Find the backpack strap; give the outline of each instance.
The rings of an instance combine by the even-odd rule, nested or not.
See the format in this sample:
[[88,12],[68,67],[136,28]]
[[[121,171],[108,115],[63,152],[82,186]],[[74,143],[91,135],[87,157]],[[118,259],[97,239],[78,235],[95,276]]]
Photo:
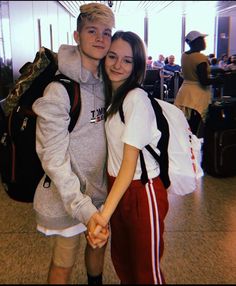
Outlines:
[[[148,96],[151,102],[156,118],[157,127],[161,132],[161,137],[156,147],[160,150],[161,154],[159,156],[149,144],[145,146],[146,150],[150,151],[149,152],[159,164],[160,168],[160,177],[166,189],[170,186],[170,181],[168,172],[169,166],[168,150],[169,138],[169,126],[167,120],[164,115],[162,111],[162,109],[158,102],[154,99],[150,93],[141,86],[137,86],[140,88],[144,90],[148,93]],[[148,181],[148,176],[145,162],[142,150],[140,150],[140,161],[142,173],[140,178],[142,183],[145,185]],[[119,109],[119,111],[120,117],[122,122],[125,123],[125,121],[123,109],[123,105],[121,105]]]
[[[73,132],[72,131],[79,117],[80,112],[81,108],[81,100],[80,87],[79,83],[76,82],[72,80],[66,76],[62,74],[56,74],[54,80],[52,81],[56,81],[61,83],[66,89],[69,96],[71,109],[69,114],[70,116],[70,122],[68,128],[69,132]],[[44,188],[49,188],[51,183],[51,180],[47,174],[46,176],[43,184]]]
[[162,111],[162,109],[158,102],[149,94],[148,95],[148,96],[151,102],[156,118],[157,127],[161,132],[161,137],[159,141],[158,142],[157,147],[161,152],[160,156],[154,151],[150,145],[145,146],[145,147],[156,160],[159,163],[160,167],[160,177],[166,189],[170,186],[170,181],[168,172],[169,168],[168,148],[169,140],[169,126],[167,120],[164,115]]
[[148,181],[148,175],[145,162],[142,150],[140,150],[139,155],[140,155],[140,159],[141,169],[142,171],[140,179],[143,185],[145,185]]
[[70,133],[73,129],[78,119],[80,113],[81,105],[81,99],[80,88],[79,83],[76,82],[72,80],[63,74],[56,74],[54,80],[52,81],[56,81],[61,83],[66,89],[70,99],[70,103],[71,107],[70,112],[70,122],[68,128],[68,129]]

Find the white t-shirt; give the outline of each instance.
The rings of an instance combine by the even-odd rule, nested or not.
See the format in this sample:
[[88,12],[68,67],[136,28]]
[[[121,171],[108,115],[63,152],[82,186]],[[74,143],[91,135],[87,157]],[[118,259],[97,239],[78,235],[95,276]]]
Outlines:
[[[129,92],[125,98],[123,104],[123,109],[125,121],[125,125],[121,120],[119,112],[106,120],[105,126],[108,143],[108,174],[115,177],[118,175],[122,160],[124,143],[131,145],[143,151],[144,158],[149,178],[153,178],[158,176],[160,172],[159,165],[148,151],[144,147],[149,144],[159,154],[161,153],[156,147],[162,133],[157,128],[155,114],[150,101],[145,91],[139,88],[136,88]],[[140,179],[141,173],[140,159],[139,157],[135,173],[134,179]]]

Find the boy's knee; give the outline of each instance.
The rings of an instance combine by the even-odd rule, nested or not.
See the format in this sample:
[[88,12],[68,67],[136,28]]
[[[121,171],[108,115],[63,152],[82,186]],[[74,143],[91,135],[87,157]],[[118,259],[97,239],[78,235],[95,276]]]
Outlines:
[[66,237],[58,236],[54,237],[53,258],[52,256],[53,264],[56,266],[61,267],[68,268],[73,266],[75,262],[77,251],[78,253],[79,239],[79,235],[75,235],[77,236],[70,237]]

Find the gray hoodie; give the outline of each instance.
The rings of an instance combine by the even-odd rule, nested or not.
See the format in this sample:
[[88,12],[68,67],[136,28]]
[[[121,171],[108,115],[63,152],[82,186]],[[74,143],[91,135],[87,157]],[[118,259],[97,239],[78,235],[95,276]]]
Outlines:
[[[44,176],[41,180],[37,188],[34,199],[34,208],[36,212],[37,223],[45,227],[55,229],[60,229],[72,226],[81,222],[86,225],[92,214],[103,204],[107,194],[106,173],[106,142],[104,124],[104,103],[103,84],[101,79],[95,77],[81,66],[81,58],[77,46],[62,45],[59,50],[58,55],[58,60],[59,72],[80,83],[81,97],[81,110],[79,118],[72,132],[68,132],[70,104],[69,97],[63,85],[56,82],[50,83],[46,88],[42,97],[36,100],[33,105],[33,109],[37,115],[36,140],[36,149],[45,172],[52,180],[50,188],[43,188]],[[93,117],[97,117],[101,120],[96,123],[90,122]]]

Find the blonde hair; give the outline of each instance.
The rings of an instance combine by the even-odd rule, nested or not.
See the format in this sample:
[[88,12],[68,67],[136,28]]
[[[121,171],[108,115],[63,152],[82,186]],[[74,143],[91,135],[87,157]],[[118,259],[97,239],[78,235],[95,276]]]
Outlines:
[[110,8],[103,4],[99,3],[90,3],[88,4],[84,4],[80,6],[80,13],[77,19],[77,31],[81,31],[82,28],[86,21],[95,22],[93,21],[98,21],[113,28],[115,27],[115,19],[113,11]]

